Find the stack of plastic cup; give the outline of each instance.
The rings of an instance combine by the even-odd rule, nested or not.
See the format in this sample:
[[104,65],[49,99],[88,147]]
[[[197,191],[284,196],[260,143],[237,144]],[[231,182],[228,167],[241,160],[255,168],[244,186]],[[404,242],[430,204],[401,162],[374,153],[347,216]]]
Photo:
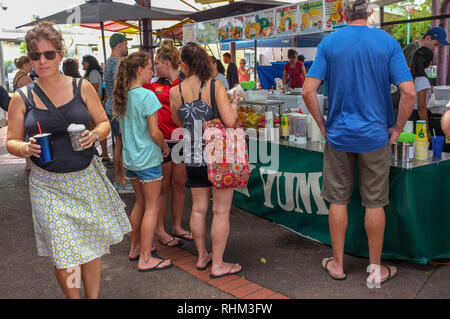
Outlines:
[[417,121],[416,124],[416,137],[414,143],[414,156],[416,160],[427,160],[428,158],[428,145],[427,132],[426,121]]

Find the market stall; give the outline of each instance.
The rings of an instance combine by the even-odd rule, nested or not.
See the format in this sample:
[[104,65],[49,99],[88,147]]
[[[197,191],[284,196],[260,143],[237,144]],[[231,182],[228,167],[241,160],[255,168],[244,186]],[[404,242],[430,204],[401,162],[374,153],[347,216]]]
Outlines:
[[[236,190],[233,205],[279,224],[299,234],[326,244],[331,244],[328,223],[329,203],[321,197],[324,141],[310,120],[301,138],[279,139],[287,134],[282,130],[293,123],[281,118],[282,114],[302,111],[304,121],[308,113],[299,92],[268,92],[260,89],[260,92],[245,93],[244,104],[239,113],[239,119],[248,128],[262,129],[267,123],[266,115],[271,117],[270,122],[280,134],[272,134],[270,141],[263,140],[268,131],[248,140],[250,152],[259,156],[250,156],[251,174],[248,187]],[[450,185],[448,178],[442,178],[450,174],[450,154],[444,152],[440,158],[433,158],[431,151],[426,160],[402,161],[392,161],[390,175],[390,204],[386,209],[386,225],[383,258],[397,258],[419,263],[427,263],[434,258],[450,258],[450,238],[447,233],[450,226],[450,216],[446,210]],[[185,41],[196,41],[200,43],[242,41],[247,41],[290,36],[299,38],[313,34],[330,32],[345,25],[341,15],[342,1],[338,0],[307,1],[243,15],[223,18],[219,21],[206,21],[184,27]],[[364,225],[364,213],[359,192],[356,187],[349,208],[349,221],[345,252],[357,256],[368,257],[368,245]],[[326,97],[320,94],[319,102],[322,112],[326,115]],[[272,115],[266,113],[273,106]]]

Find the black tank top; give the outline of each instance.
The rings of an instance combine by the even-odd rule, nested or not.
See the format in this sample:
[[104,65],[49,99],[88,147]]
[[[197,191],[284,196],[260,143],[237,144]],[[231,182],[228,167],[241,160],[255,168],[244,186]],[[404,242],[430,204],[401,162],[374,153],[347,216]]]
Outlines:
[[[94,154],[94,146],[89,149],[79,152],[73,151],[69,135],[66,130],[50,111],[37,108],[34,101],[32,91],[32,83],[26,87],[28,98],[25,99],[26,108],[25,119],[25,126],[26,134],[31,137],[40,133],[37,124],[38,120],[43,133],[51,133],[53,161],[44,164],[40,162],[39,158],[31,157],[33,163],[45,170],[56,173],[63,173],[76,172],[85,169],[91,164]],[[71,101],[64,105],[56,107],[62,114],[68,123],[80,124],[84,124],[87,129],[89,129],[90,121],[90,116],[86,105],[81,96],[81,85],[83,80],[81,79],[77,85],[75,77],[73,80],[73,93],[74,97]]]

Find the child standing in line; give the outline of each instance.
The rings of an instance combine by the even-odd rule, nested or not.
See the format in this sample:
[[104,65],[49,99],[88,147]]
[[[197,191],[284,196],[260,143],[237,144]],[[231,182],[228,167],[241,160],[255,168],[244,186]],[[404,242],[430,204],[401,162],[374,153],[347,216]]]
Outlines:
[[129,255],[129,260],[138,260],[138,270],[142,272],[155,271],[172,267],[171,261],[152,257],[152,244],[158,215],[162,176],[161,162],[170,154],[170,150],[158,126],[157,112],[162,106],[153,92],[143,88],[143,84],[149,83],[153,76],[152,65],[149,55],[143,52],[137,52],[121,59],[117,72],[114,93],[114,109],[119,118],[123,141],[123,155],[126,179],[131,180],[136,196],[136,201],[130,219],[133,230],[131,237],[131,247]]

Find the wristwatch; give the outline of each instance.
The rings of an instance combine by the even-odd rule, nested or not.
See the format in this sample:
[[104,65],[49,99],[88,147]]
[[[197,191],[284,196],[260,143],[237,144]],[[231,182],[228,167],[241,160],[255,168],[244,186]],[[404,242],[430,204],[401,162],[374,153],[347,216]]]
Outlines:
[[93,133],[96,138],[97,143],[99,141],[99,137],[97,133],[96,134],[95,130],[90,131]]

